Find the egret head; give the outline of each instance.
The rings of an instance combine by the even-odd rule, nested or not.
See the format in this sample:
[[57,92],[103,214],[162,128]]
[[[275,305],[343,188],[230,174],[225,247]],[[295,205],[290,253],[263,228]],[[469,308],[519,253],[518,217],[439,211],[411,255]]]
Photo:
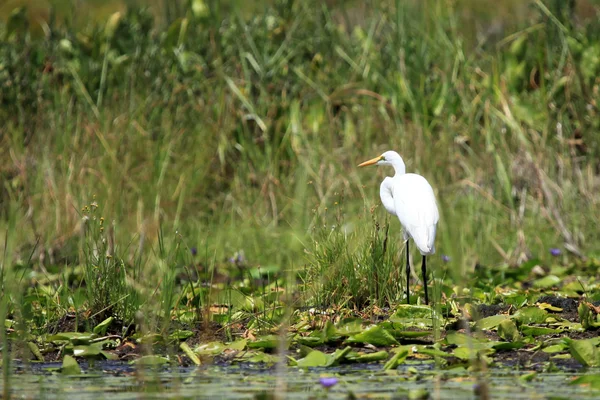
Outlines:
[[403,161],[401,157],[397,152],[393,151],[387,151],[381,155],[370,160],[364,162],[358,165],[360,167],[371,165],[392,165],[392,166],[400,164],[404,165]]

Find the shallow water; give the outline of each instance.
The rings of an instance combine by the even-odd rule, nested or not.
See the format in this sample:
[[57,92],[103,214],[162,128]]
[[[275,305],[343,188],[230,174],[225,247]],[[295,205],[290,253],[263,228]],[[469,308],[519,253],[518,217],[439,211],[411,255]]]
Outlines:
[[[430,363],[403,364],[395,371],[382,371],[380,364],[369,364],[346,366],[337,368],[304,370],[288,367],[280,374],[276,369],[252,364],[163,369],[157,370],[139,370],[124,362],[99,362],[92,365],[82,363],[83,374],[79,376],[63,376],[55,372],[61,363],[48,363],[17,367],[11,381],[12,398],[40,399],[98,399],[109,398],[113,400],[146,398],[151,399],[224,398],[243,398],[252,399],[262,395],[285,390],[286,398],[294,399],[315,398],[346,399],[351,393],[358,398],[405,398],[476,399],[478,390],[481,386],[474,374],[462,369],[435,371]],[[583,374],[599,374],[598,370],[576,373],[571,372],[539,373],[530,381],[519,378],[532,372],[491,368],[486,375],[490,394],[492,399],[543,399],[547,398],[584,399],[600,398],[600,391],[592,390],[585,386],[569,385],[570,381]],[[318,379],[323,376],[336,376],[339,380],[338,384],[328,390],[320,386]]]

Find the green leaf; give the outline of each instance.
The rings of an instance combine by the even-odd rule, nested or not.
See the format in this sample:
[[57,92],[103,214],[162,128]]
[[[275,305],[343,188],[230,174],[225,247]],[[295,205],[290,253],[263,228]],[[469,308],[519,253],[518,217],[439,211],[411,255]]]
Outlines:
[[583,340],[569,340],[569,350],[572,356],[583,365],[586,366],[593,367],[600,366],[600,355],[597,349],[595,341],[590,339]]
[[336,327],[337,333],[341,336],[351,336],[362,332],[363,328],[362,329],[363,322],[361,319],[355,318],[348,318],[339,322],[337,328]]
[[371,344],[375,346],[388,346],[393,345],[398,343],[394,337],[386,330],[379,326],[373,325],[364,331],[348,338],[347,341],[350,343],[367,343]]
[[154,355],[147,355],[149,356],[144,356],[136,360],[131,361],[130,364],[146,366],[159,366],[164,365],[169,363],[170,361],[168,358],[160,356]]
[[540,327],[525,325],[521,326],[521,331],[524,335],[529,336],[538,336],[558,333],[562,331],[559,331],[561,330],[544,327]]
[[534,288],[543,289],[549,288],[558,285],[561,281],[561,280],[558,276],[554,275],[548,275],[544,277],[539,279],[538,279],[533,282],[533,286]]
[[376,352],[363,354],[358,354],[358,355],[347,360],[355,362],[360,363],[366,363],[387,360],[390,354],[386,351],[380,351]]
[[245,339],[241,339],[227,344],[226,347],[229,349],[233,350],[242,351],[246,348],[247,344],[247,340]]
[[169,339],[174,340],[185,340],[193,336],[193,332],[189,330],[177,330],[175,331],[169,335]]
[[348,346],[343,349],[336,349],[336,350],[333,354],[329,355],[329,360],[326,366],[328,366],[326,367],[338,365],[343,359],[347,357],[351,350],[351,346]]
[[500,338],[507,341],[515,341],[519,340],[521,336],[519,332],[515,323],[511,319],[507,319],[499,323],[497,331]]
[[559,353],[564,351],[568,349],[568,346],[563,343],[558,343],[560,344],[556,344],[548,346],[542,349],[543,352],[551,354],[555,353]]
[[199,355],[217,355],[222,353],[225,348],[224,344],[220,342],[211,342],[203,344],[202,344],[198,346],[194,349],[194,353],[198,354]]
[[27,342],[28,347],[31,352],[35,357],[38,361],[45,361],[44,357],[41,353],[38,346],[33,342]]
[[70,341],[74,345],[82,344],[83,345],[88,344],[93,339],[97,338],[97,335],[93,333],[69,332],[63,332],[53,335],[49,336],[46,340],[50,342],[63,341]]
[[197,355],[194,353],[187,343],[183,342],[179,345],[180,348],[192,362],[196,365],[201,365],[201,362]]
[[111,324],[113,322],[114,318],[111,316],[100,323],[94,327],[93,332],[98,335],[102,336],[105,335],[108,328]]
[[433,325],[433,317],[435,316],[435,312],[428,306],[405,305],[399,305],[393,315],[389,316],[389,321],[395,324],[400,324],[402,327],[394,327],[397,328],[413,327],[426,328],[431,328]]
[[536,376],[537,378],[537,372],[533,371],[519,377],[520,380],[525,382],[529,382],[533,380]]
[[589,306],[589,305],[584,302],[581,302],[578,307],[578,313],[579,317],[582,327],[586,330],[596,328],[600,326],[600,322],[598,322],[598,317]]
[[313,350],[305,357],[297,361],[297,366],[302,368],[317,367],[322,367],[326,366],[329,360],[326,354],[322,352],[317,350]]
[[389,361],[384,364],[383,369],[384,370],[392,370],[397,368],[400,364],[404,363],[408,355],[408,351],[407,349],[403,349],[400,351],[396,352],[396,353]]
[[492,348],[495,350],[511,350],[523,348],[525,345],[525,343],[521,341],[513,341],[511,342],[497,342],[499,343],[493,345]]
[[595,374],[591,375],[582,375],[577,378],[573,380],[568,384],[572,385],[589,385],[592,389],[596,389],[596,390],[600,389],[600,374]]
[[524,324],[541,323],[545,322],[545,321],[548,316],[548,312],[538,307],[523,307],[517,311],[514,315],[514,319],[518,321],[519,323]]
[[272,354],[268,354],[261,351],[248,351],[250,352],[245,352],[241,358],[243,360],[252,363],[260,363],[273,364],[278,361],[278,357]]
[[509,316],[500,314],[501,315],[495,315],[484,318],[476,322],[475,326],[480,330],[488,330],[492,329],[496,327],[502,322],[508,320],[509,320]]
[[257,340],[248,342],[247,344],[248,348],[255,349],[259,348],[266,349],[273,349],[277,348],[279,339],[277,335],[266,335],[261,337],[257,338]]
[[98,343],[95,343],[90,345],[85,345],[73,346],[71,350],[73,355],[78,357],[95,358],[105,358],[102,352],[102,345]]
[[61,369],[61,373],[64,375],[81,375],[81,369],[77,362],[73,357],[69,355],[65,355],[63,358],[63,361]]

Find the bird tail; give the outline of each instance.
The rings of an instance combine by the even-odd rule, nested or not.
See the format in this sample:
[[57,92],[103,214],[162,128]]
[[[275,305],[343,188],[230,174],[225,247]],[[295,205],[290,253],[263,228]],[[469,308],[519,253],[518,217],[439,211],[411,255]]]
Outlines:
[[413,239],[417,247],[422,255],[430,255],[435,253],[435,248],[434,244],[436,233],[436,225],[431,225],[415,228],[412,234]]

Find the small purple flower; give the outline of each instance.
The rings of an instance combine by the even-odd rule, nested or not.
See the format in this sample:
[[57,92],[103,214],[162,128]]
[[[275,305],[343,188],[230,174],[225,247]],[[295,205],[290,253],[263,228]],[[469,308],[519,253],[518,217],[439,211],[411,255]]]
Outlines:
[[450,261],[450,257],[447,255],[442,255],[442,261],[446,263]]
[[559,256],[561,254],[561,250],[557,248],[554,248],[550,249],[550,254],[555,257]]
[[320,384],[325,388],[329,388],[332,387],[338,383],[338,379],[334,377],[321,377],[319,380]]
[[196,247],[192,247],[190,250],[192,255],[195,256],[197,255],[197,249]]

